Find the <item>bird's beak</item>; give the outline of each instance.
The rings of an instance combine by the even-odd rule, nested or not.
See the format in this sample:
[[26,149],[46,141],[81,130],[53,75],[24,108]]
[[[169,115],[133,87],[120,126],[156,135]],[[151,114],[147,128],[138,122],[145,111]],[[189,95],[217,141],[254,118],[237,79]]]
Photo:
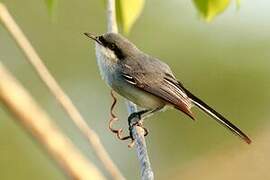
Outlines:
[[99,40],[97,36],[92,33],[85,33],[83,34],[95,41],[101,45],[103,44],[99,41]]

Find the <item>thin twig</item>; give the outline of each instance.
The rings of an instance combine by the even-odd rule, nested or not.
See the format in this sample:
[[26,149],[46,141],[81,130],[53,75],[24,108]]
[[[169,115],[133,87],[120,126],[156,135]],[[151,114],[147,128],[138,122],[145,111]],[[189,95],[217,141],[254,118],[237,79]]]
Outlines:
[[107,3],[107,19],[108,27],[107,25],[108,32],[118,33],[118,29],[116,17],[116,7],[115,0],[108,0]]
[[71,142],[66,136],[64,136],[58,128],[48,116],[37,104],[29,94],[5,68],[0,61],[0,99],[10,112],[18,118],[14,119],[24,126],[26,130],[32,134],[32,135],[47,151],[59,164],[63,169],[65,173],[69,175],[73,179],[84,180],[91,179],[100,180],[105,179],[98,169],[83,156],[79,151]]
[[123,130],[120,129],[117,129],[113,128],[113,124],[117,121],[118,121],[118,119],[114,113],[114,109],[116,105],[117,101],[117,100],[113,92],[113,90],[111,90],[111,96],[113,99],[113,100],[110,110],[110,117],[109,124],[109,128],[113,133],[117,134],[118,137],[119,132]]
[[105,168],[113,179],[123,179],[123,177],[118,169],[109,156],[102,144],[98,136],[88,125],[74,105],[70,98],[66,95],[54,78],[50,73],[37,53],[21,30],[12,17],[5,6],[0,2],[0,19],[3,24],[14,39],[27,58],[27,59],[34,68],[41,79],[45,83],[48,88],[58,101],[80,131],[87,139],[91,145],[96,155],[100,160]]
[[[148,157],[146,144],[144,136],[144,129],[138,126],[134,126],[132,130],[132,133],[135,140],[135,142],[137,153],[138,158],[140,163],[141,175],[141,179],[146,180],[153,180],[154,176],[153,172],[151,168],[149,157]],[[108,32],[112,32],[116,33],[118,32],[117,27],[116,15],[115,10],[116,12],[115,5],[115,0],[108,0],[107,15],[109,16],[107,17],[108,23]],[[128,100],[127,106],[129,114],[130,114],[137,111],[137,106],[133,103],[129,101]]]
[[[154,178],[154,174],[151,168],[151,166],[147,150],[147,148],[145,140],[145,134],[144,129],[138,126],[134,126],[132,130],[132,134],[134,138],[136,147],[137,155],[140,163],[141,173],[141,179],[144,180],[153,180]],[[137,112],[137,106],[133,103],[129,101],[128,101],[127,105],[129,114],[134,113],[132,112]],[[137,121],[136,119],[135,121]]]
[[129,138],[129,136],[123,137],[122,134],[123,130],[122,128],[118,129],[113,128],[113,124],[117,121],[118,121],[118,119],[114,113],[114,109],[116,105],[117,101],[117,99],[114,94],[114,92],[115,91],[111,90],[111,96],[113,99],[113,101],[110,109],[110,113],[109,128],[112,132],[116,134],[117,138],[121,140],[125,140]]

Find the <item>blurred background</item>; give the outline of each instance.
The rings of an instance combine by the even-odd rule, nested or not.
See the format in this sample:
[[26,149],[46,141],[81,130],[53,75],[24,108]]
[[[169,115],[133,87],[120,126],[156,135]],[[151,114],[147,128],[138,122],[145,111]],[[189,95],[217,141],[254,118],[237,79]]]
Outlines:
[[[270,15],[269,10],[270,2],[266,0],[254,1],[242,0],[239,10],[233,2],[228,9],[211,23],[206,23],[202,21],[191,0],[148,0],[145,5],[143,12],[128,37],[132,41],[144,51],[163,60],[171,66],[177,78],[183,82],[185,86],[233,122],[251,137],[253,143],[248,145],[219,125],[213,120],[195,108],[196,123],[178,111],[170,110],[153,116],[145,121],[145,126],[150,130],[150,134],[146,137],[150,157],[156,179],[239,179],[252,180],[256,178],[261,179],[270,179],[270,173],[268,169],[270,162],[269,150],[270,128],[269,120],[270,116],[270,60]],[[95,0],[67,1],[59,0],[57,8],[51,19],[44,1],[28,0],[23,1],[13,0],[2,0],[8,8],[52,73],[76,105],[89,124],[99,135],[107,150],[124,175],[129,179],[139,179],[139,170],[135,150],[127,148],[127,142],[119,141],[108,129],[109,110],[111,103],[110,90],[101,79],[96,64],[94,46],[82,33],[87,32],[104,33],[106,28],[105,5],[103,1]],[[0,178],[7,180],[27,180],[31,179],[48,180],[61,180],[66,179],[62,172],[35,141],[16,122],[0,103]],[[25,86],[62,129],[97,166],[102,169],[101,165],[94,156],[92,151],[54,99],[39,79],[3,26],[0,26],[0,59]],[[117,109],[117,114],[121,121],[119,127],[127,126],[127,114],[124,100],[119,98]]]

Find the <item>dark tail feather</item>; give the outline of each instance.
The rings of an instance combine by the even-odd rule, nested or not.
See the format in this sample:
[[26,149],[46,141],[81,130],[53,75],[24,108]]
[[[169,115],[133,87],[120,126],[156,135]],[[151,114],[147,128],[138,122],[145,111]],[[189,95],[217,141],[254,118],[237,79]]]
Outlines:
[[219,123],[227,128],[235,134],[239,136],[241,138],[247,143],[250,144],[251,142],[250,138],[228,120],[220,114],[210,107],[205,103],[190,92],[189,91],[185,89],[185,91],[188,96],[196,106],[200,108],[203,111],[213,118]]

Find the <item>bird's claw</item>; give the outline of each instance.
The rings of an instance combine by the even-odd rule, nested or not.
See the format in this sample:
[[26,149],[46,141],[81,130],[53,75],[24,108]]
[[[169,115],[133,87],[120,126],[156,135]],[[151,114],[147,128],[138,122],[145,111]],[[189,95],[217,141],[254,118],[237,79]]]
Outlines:
[[146,110],[142,111],[133,113],[128,117],[129,127],[129,131],[131,140],[134,141],[134,139],[133,135],[132,130],[134,127],[134,126],[138,126],[142,128],[143,128],[144,131],[144,136],[147,136],[148,134],[148,130],[144,127],[143,126],[143,121],[142,123],[141,115],[145,113],[146,112],[148,111]]
[[112,127],[113,125],[118,119],[114,113],[113,111],[116,104],[117,100],[113,93],[113,91],[111,91],[111,95],[113,99],[113,102],[110,109],[110,114],[109,127],[110,131],[116,134],[117,138],[121,140],[126,140],[131,139],[131,141],[128,146],[130,148],[134,146],[134,139],[133,135],[132,130],[134,127],[134,126],[138,126],[142,128],[144,131],[144,136],[147,136],[148,134],[148,130],[144,127],[142,122],[141,119],[142,114],[143,114],[148,111],[146,110],[145,110],[133,113],[128,117],[129,131],[129,136],[123,136],[123,130],[122,128],[118,129],[115,129]]

